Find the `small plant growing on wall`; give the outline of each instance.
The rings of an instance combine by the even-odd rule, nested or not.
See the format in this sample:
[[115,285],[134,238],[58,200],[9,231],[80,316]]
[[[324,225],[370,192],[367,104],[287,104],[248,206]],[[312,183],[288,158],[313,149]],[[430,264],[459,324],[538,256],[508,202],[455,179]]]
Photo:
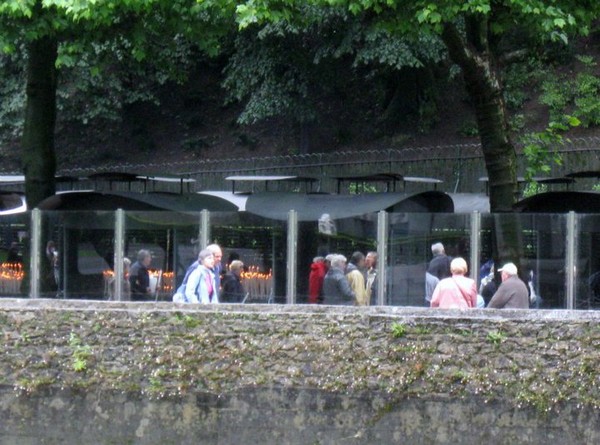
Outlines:
[[507,336],[506,334],[500,331],[489,331],[486,337],[489,342],[495,345],[498,345],[506,340]]
[[72,366],[74,371],[78,372],[82,372],[86,370],[88,365],[88,361],[91,356],[91,346],[82,344],[81,339],[74,333],[70,333],[69,344],[72,350]]
[[405,336],[407,331],[406,325],[402,323],[395,322],[391,324],[392,336],[395,338],[401,338]]

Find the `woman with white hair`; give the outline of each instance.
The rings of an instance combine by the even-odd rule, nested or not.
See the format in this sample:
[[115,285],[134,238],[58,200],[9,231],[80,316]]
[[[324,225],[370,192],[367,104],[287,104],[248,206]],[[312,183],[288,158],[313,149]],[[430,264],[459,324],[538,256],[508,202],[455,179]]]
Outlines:
[[192,271],[188,279],[185,289],[185,300],[190,303],[215,304],[219,304],[218,294],[218,290],[215,279],[215,276],[212,270],[215,262],[213,251],[207,248],[202,250],[199,254],[198,259],[198,267]]
[[431,307],[448,308],[456,308],[460,309],[473,308],[477,306],[477,291],[475,281],[465,276],[468,271],[467,262],[462,258],[459,257],[452,260],[450,267],[452,276],[441,280],[437,285],[433,293],[431,303]]

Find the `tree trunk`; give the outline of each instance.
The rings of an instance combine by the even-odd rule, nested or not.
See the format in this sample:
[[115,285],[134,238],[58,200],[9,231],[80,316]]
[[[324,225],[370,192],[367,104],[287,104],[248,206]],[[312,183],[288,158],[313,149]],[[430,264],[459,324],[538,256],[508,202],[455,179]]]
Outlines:
[[28,43],[28,54],[25,119],[22,140],[22,155],[23,169],[25,176],[25,191],[28,208],[33,209],[44,199],[55,194],[55,183],[56,161],[54,143],[54,137],[56,114],[56,77],[57,41],[49,37],[44,37]]
[[[480,138],[489,181],[490,205],[491,212],[510,212],[516,199],[518,190],[516,173],[517,167],[517,161],[515,149],[510,139],[501,87],[493,62],[492,55],[485,40],[485,31],[472,34],[467,38],[463,37],[453,24],[447,24],[442,34],[442,38],[448,49],[451,59],[461,67],[469,96],[474,104]],[[485,28],[485,24],[480,23],[481,28]]]

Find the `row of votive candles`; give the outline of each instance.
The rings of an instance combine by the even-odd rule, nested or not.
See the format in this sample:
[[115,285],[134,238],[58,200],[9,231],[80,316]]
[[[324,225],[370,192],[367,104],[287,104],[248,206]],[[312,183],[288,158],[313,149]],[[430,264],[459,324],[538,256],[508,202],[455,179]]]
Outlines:
[[20,293],[21,284],[25,274],[21,263],[0,263],[0,294],[16,294]]
[[273,286],[273,280],[272,271],[266,272],[260,272],[260,269],[256,266],[250,266],[247,271],[242,272],[241,277],[245,291],[248,292],[251,298],[266,299],[272,294]]

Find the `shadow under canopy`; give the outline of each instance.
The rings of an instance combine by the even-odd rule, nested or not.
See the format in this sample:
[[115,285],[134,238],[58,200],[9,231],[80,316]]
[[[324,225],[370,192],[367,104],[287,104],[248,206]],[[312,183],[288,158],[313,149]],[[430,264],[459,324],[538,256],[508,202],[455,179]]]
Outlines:
[[523,213],[565,213],[572,211],[579,213],[600,213],[600,193],[596,192],[557,191],[556,191],[537,194],[517,202],[513,207],[515,211]]

